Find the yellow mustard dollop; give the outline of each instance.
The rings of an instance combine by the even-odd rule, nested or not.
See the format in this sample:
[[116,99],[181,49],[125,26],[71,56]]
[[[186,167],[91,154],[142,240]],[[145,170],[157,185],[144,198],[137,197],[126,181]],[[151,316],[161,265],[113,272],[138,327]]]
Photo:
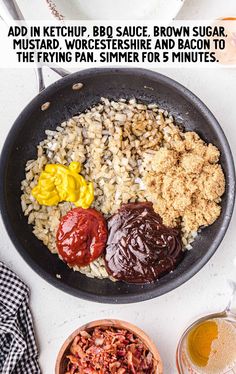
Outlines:
[[69,166],[67,166],[60,164],[47,164],[41,173],[37,185],[32,189],[31,194],[40,204],[49,206],[56,205],[60,202],[65,201],[74,203],[77,207],[81,207],[85,209],[89,208],[94,199],[94,188],[92,182],[87,182],[82,175],[79,174],[81,170],[81,164],[78,162],[71,162]]

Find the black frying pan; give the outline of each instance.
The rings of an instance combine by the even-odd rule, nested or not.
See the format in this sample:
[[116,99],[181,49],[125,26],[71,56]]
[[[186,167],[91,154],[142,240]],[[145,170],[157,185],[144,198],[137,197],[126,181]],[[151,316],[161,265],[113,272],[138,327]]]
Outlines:
[[[66,76],[42,91],[37,97],[33,99],[16,120],[7,138],[2,152],[0,166],[0,200],[2,216],[9,235],[18,251],[29,265],[42,277],[55,286],[67,292],[79,297],[94,301],[112,303],[130,303],[150,299],[165,293],[177,287],[189,279],[204,266],[216,250],[224,236],[230,221],[233,209],[235,193],[235,175],[233,161],[230,149],[224,134],[217,121],[203,103],[192,93],[176,82],[162,75],[147,70],[137,69],[89,69]],[[47,248],[32,233],[32,228],[28,223],[21,210],[20,197],[21,193],[20,186],[21,181],[24,177],[24,170],[26,161],[36,157],[36,145],[45,137],[44,130],[49,129],[55,129],[58,124],[94,105],[99,102],[101,96],[116,100],[123,98],[128,99],[134,97],[140,101],[146,103],[156,102],[163,108],[168,110],[174,117],[177,123],[184,125],[187,130],[195,130],[205,141],[214,143],[221,150],[221,163],[223,167],[226,179],[226,190],[222,202],[222,212],[218,220],[212,225],[201,232],[194,242],[192,250],[186,252],[184,259],[174,272],[165,276],[155,283],[142,286],[104,280],[91,279],[77,272],[72,271],[55,255],[51,254]],[[72,84],[82,82],[85,86],[79,91],[72,90]],[[51,103],[47,111],[41,111],[41,105],[47,101]],[[61,279],[56,279],[56,274],[61,274]]]

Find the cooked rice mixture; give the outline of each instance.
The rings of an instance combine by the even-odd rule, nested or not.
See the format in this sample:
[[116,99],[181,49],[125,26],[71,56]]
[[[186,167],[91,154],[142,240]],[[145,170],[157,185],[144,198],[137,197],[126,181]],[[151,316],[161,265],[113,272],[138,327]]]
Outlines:
[[[28,161],[25,168],[26,176],[22,183],[22,195],[21,200],[23,213],[28,217],[28,223],[33,225],[33,232],[49,249],[53,253],[57,253],[56,242],[56,234],[61,217],[74,207],[73,203],[63,202],[55,206],[42,206],[31,196],[31,190],[37,183],[39,176],[47,163],[58,163],[66,165],[73,161],[81,162],[83,166],[81,173],[87,180],[94,182],[95,198],[92,206],[107,216],[116,212],[122,203],[148,200],[154,202],[154,208],[162,217],[164,224],[174,227],[181,224],[183,246],[189,250],[199,228],[213,223],[220,214],[220,198],[225,188],[225,181],[222,169],[218,162],[220,154],[218,149],[211,144],[207,144],[194,132],[183,132],[174,122],[173,118],[155,104],[146,105],[138,103],[134,98],[128,102],[121,99],[118,103],[102,98],[100,103],[86,112],[72,118],[58,126],[55,131],[46,130],[47,137],[37,146],[37,159]],[[104,278],[108,277],[104,264],[104,259],[101,257],[88,266],[81,268],[73,268],[91,277]]]

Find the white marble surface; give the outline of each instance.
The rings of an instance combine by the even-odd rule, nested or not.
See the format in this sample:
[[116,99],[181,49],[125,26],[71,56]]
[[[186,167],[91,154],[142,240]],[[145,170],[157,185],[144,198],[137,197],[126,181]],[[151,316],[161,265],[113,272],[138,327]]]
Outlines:
[[[165,374],[175,374],[175,351],[178,340],[185,327],[200,315],[219,310],[226,305],[230,291],[226,280],[230,278],[236,280],[235,260],[236,256],[236,219],[234,215],[226,235],[217,252],[205,267],[189,281],[177,289],[157,299],[137,304],[127,305],[103,305],[81,300],[66,294],[48,284],[29,268],[14,248],[1,221],[0,230],[1,243],[0,248],[0,259],[8,265],[31,287],[31,306],[34,318],[36,332],[40,353],[40,365],[44,374],[52,374],[57,353],[63,341],[75,328],[88,321],[100,318],[117,318],[126,320],[136,324],[146,331],[157,344],[164,362]],[[184,69],[161,70],[161,72],[175,79],[190,89],[201,98],[217,117],[227,136],[235,157],[236,153],[236,104],[235,100],[236,80],[236,70]],[[1,69],[0,74],[0,104],[1,112],[0,135],[0,147],[2,147],[5,138],[15,118],[37,92],[34,72],[29,69]],[[230,6],[235,0],[227,2],[212,0],[187,1],[181,13],[184,18],[202,18],[204,6],[208,19],[211,15],[233,15]],[[54,74],[47,72],[47,79],[48,84],[56,78]],[[226,10],[229,3],[229,11]]]
[[[146,1],[140,0],[85,0],[72,0],[68,1],[64,0],[53,0],[53,1],[58,13],[66,19],[127,19],[173,19],[183,5],[183,0],[150,0]],[[18,0],[18,3],[25,17],[36,19],[43,17],[49,17],[53,15],[46,3],[46,0],[34,0],[34,5],[37,10],[33,15],[29,6],[28,7],[29,0]]]
[[[153,18],[152,14],[156,14],[158,18],[162,18],[169,19],[170,14],[172,18],[179,8],[179,0],[155,0],[145,0],[145,6],[141,4],[141,0],[127,0],[126,3],[128,4],[129,10],[125,9],[126,16],[122,16],[121,7],[122,2],[115,0],[109,0],[109,3],[112,4],[113,10],[110,9],[110,14],[115,14],[115,18],[143,18],[144,13],[147,18]],[[183,0],[184,2],[183,6],[176,18],[179,19],[209,19],[223,17],[236,16],[236,5],[235,0]],[[94,13],[92,3],[98,4],[98,14],[101,19],[103,18],[103,14],[99,4],[107,0],[91,0],[87,1],[81,0],[53,0],[62,14],[66,15],[71,15],[76,18],[79,15],[84,18],[88,16],[93,17]],[[46,4],[46,0],[18,0],[18,3],[25,17],[30,19],[53,18]],[[133,15],[130,8],[132,3],[135,3],[135,7]],[[162,9],[168,10],[168,14],[163,13]],[[84,1],[86,3],[85,8],[81,8]],[[166,4],[166,2],[171,3],[171,9]],[[104,14],[104,18],[106,18],[107,10]]]
[[235,0],[225,0],[227,1],[221,0],[185,0],[184,4],[182,8],[176,18],[179,19],[210,19],[226,17],[236,17],[236,4]]

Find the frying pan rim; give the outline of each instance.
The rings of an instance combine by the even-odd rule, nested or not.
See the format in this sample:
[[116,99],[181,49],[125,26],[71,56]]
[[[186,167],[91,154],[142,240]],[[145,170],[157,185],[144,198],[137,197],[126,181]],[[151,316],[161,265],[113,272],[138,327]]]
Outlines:
[[[0,209],[3,221],[8,235],[16,249],[30,267],[47,282],[65,292],[77,297],[90,301],[94,301],[103,303],[120,304],[138,302],[148,300],[167,293],[175,289],[186,282],[199,272],[210,259],[216,251],[223,239],[225,235],[232,217],[235,200],[235,172],[233,156],[227,139],[219,123],[215,117],[205,104],[194,94],[188,89],[176,81],[160,73],[145,69],[135,68],[92,68],[78,71],[60,79],[47,87],[39,94],[30,101],[17,117],[6,138],[1,152],[0,161]],[[7,211],[4,185],[6,168],[10,151],[14,143],[15,135],[20,129],[23,123],[22,120],[27,113],[31,113],[37,101],[42,98],[42,103],[46,102],[44,97],[48,95],[76,78],[76,82],[81,81],[88,75],[91,76],[99,74],[117,74],[115,73],[129,74],[133,73],[137,75],[157,80],[161,83],[167,85],[171,88],[176,90],[193,104],[193,106],[203,113],[205,117],[212,126],[220,139],[225,153],[226,163],[229,170],[229,188],[224,220],[222,225],[206,253],[188,269],[176,279],[172,279],[166,284],[160,286],[152,290],[144,290],[137,294],[111,295],[102,296],[90,292],[79,290],[65,284],[54,276],[49,274],[34,261],[24,249],[15,234],[8,216]]]

